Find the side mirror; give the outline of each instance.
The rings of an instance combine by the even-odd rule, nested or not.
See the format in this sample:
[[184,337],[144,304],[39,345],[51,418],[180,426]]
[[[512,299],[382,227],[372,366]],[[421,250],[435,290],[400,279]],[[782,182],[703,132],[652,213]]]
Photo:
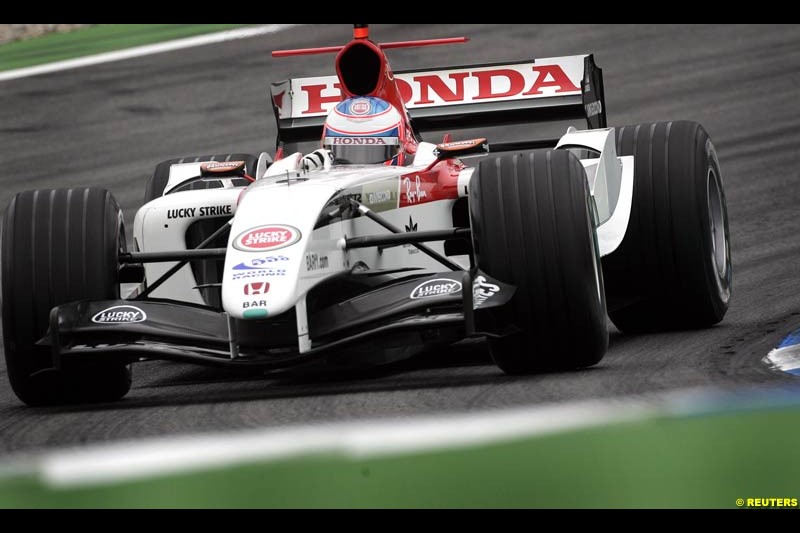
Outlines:
[[468,140],[443,143],[437,145],[434,153],[438,159],[446,159],[452,157],[463,157],[471,155],[484,155],[489,153],[489,146],[486,138],[477,138]]
[[232,161],[218,162],[214,161],[201,164],[200,171],[202,177],[213,177],[217,178],[230,177],[244,177],[246,161]]

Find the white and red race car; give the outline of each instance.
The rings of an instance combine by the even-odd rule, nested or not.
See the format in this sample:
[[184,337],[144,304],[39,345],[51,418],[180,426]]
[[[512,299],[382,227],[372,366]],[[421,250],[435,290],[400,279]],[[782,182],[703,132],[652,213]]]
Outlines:
[[[27,404],[115,400],[130,390],[130,364],[147,358],[278,370],[310,364],[346,365],[386,363],[469,337],[485,337],[493,360],[509,374],[598,364],[608,346],[607,314],[622,332],[709,326],[721,321],[728,307],[732,280],[726,208],[718,160],[706,130],[695,122],[669,122],[607,128],[602,76],[591,55],[393,73],[384,52],[394,47],[450,43],[461,39],[375,44],[364,25],[356,25],[353,40],[340,47],[279,52],[274,55],[336,52],[336,75],[289,80],[271,85],[271,98],[278,125],[277,153],[242,154],[174,159],[157,166],[133,225],[133,251],[128,251],[122,213],[109,191],[93,188],[27,191],[17,195],[7,208],[2,238],[2,312],[7,372],[16,395]],[[324,120],[332,106],[351,97],[379,97],[401,111],[410,137],[410,157],[401,165],[356,165],[327,160],[315,171],[303,168],[296,147],[312,142],[319,146]],[[463,129],[526,124],[533,133],[538,122],[554,119],[580,120],[587,129],[569,128],[561,138],[492,143],[483,138],[451,140]],[[424,141],[432,131],[446,132],[439,144]]]

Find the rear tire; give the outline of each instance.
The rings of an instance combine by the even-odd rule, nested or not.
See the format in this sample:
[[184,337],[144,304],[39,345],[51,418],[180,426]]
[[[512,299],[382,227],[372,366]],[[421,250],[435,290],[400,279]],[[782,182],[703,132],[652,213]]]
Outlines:
[[116,363],[54,370],[51,348],[34,345],[48,330],[50,309],[61,304],[84,299],[101,300],[119,298],[118,253],[126,249],[122,212],[113,197],[107,190],[92,188],[27,191],[15,195],[6,211],[2,233],[2,318],[6,365],[12,388],[18,397],[28,405],[37,405],[118,400],[127,393],[131,384],[130,366]]
[[728,308],[732,286],[732,273],[727,212],[719,165],[714,147],[707,133],[699,123],[684,121],[675,121],[635,125],[616,129],[618,155],[634,155],[634,194],[629,224],[620,248],[602,259],[611,321],[623,332],[639,332],[708,327],[721,321]]
[[595,364],[602,359],[608,344],[603,283],[591,198],[585,171],[577,158],[566,150],[535,150],[482,161],[470,182],[469,199],[473,239],[478,267],[493,278],[517,286],[512,301],[501,307],[476,310],[477,327],[505,336],[488,338],[490,352],[497,365],[507,373],[516,374],[541,370],[583,367]]
[[[246,167],[245,171],[247,175],[255,177],[257,167],[258,157],[248,154],[237,153],[233,154],[210,155],[204,156],[192,156],[172,159],[159,163],[156,167],[153,175],[147,182],[144,201],[146,203],[158,197],[162,196],[167,185],[171,165],[178,163],[184,163],[208,161],[246,161]],[[186,190],[200,189],[209,188],[209,182],[203,181],[199,181],[187,186]],[[242,185],[250,184],[246,180],[242,180]]]

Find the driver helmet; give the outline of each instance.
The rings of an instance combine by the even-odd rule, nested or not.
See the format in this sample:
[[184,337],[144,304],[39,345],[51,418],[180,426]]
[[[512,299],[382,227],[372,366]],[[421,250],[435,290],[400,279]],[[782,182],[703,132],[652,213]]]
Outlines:
[[403,164],[403,153],[402,149],[405,135],[403,118],[399,111],[387,101],[376,97],[359,96],[345,99],[334,107],[327,116],[323,130],[323,147],[331,152],[334,164],[385,164],[394,165]]

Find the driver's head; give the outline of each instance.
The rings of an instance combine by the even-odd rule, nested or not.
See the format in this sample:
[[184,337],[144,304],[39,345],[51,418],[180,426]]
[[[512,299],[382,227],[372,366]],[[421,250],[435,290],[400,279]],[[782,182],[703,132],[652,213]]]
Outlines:
[[402,117],[398,110],[389,103],[377,97],[352,97],[344,100],[334,107],[327,116],[323,130],[323,147],[331,151],[335,164],[402,164],[402,155],[401,150],[405,135]]

